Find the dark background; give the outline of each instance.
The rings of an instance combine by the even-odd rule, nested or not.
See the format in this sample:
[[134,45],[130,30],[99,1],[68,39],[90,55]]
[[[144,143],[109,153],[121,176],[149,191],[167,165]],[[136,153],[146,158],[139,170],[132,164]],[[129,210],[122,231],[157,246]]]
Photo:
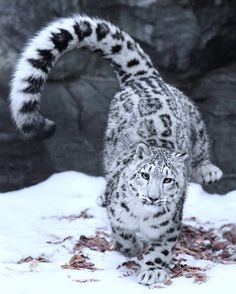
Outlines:
[[236,188],[236,96],[236,0],[230,0],[89,0],[0,0],[0,192],[16,189],[36,183],[46,178],[53,173],[66,170],[76,170],[95,175],[102,175],[101,153],[108,108],[111,98],[118,88],[117,80],[109,65],[97,57],[83,50],[67,54],[57,65],[51,74],[43,95],[42,103],[44,113],[58,124],[56,135],[46,141],[40,142],[31,141],[25,142],[18,139],[11,121],[7,104],[10,78],[19,53],[28,38],[53,18],[79,12],[104,18],[119,26],[133,36],[150,56],[166,81],[175,85],[189,95],[199,107],[207,124],[211,141],[212,160],[224,171],[224,179],[219,183],[212,186],[209,190],[222,193]]

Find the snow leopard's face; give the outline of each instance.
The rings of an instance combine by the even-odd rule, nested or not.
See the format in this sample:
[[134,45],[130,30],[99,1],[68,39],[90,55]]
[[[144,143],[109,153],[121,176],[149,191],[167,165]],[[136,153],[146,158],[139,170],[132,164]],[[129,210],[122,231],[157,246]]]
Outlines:
[[186,154],[174,153],[162,148],[151,150],[144,144],[140,143],[137,148],[132,164],[132,168],[133,172],[130,177],[129,182],[130,189],[134,192],[135,196],[147,207],[166,206],[174,202],[178,202],[181,193],[178,193],[186,186],[186,175],[185,160],[188,156]]

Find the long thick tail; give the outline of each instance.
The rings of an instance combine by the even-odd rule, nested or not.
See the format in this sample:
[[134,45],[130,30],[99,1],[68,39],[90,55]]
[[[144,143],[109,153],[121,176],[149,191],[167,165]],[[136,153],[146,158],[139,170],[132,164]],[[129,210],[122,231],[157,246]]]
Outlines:
[[10,106],[13,119],[18,129],[27,137],[38,137],[45,138],[51,136],[55,130],[55,123],[43,117],[40,111],[40,94],[46,82],[49,72],[59,58],[66,52],[76,48],[86,48],[91,51],[97,53],[110,62],[117,74],[121,85],[126,83],[131,79],[138,78],[149,74],[155,71],[149,58],[140,47],[129,35],[122,31],[117,27],[106,21],[99,19],[95,19],[79,15],[75,15],[67,18],[62,18],[52,22],[46,27],[41,30],[29,43],[23,51],[15,70],[10,95]]

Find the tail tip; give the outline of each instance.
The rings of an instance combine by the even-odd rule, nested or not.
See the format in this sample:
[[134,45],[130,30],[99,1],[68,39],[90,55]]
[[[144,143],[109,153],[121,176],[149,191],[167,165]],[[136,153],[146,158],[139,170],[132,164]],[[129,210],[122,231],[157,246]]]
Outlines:
[[35,138],[38,139],[42,139],[40,140],[46,139],[52,136],[56,131],[56,124],[52,121],[48,119],[45,119],[43,127],[36,133]]
[[21,132],[24,136],[24,138],[31,139],[35,139],[42,140],[47,139],[53,135],[56,131],[56,124],[52,121],[48,119],[44,119],[40,124],[35,124],[25,125],[21,128]]

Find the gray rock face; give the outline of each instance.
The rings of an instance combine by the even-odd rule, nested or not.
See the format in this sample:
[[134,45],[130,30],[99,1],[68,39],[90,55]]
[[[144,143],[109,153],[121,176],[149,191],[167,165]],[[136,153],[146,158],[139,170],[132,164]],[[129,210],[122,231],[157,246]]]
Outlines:
[[51,139],[42,142],[24,141],[17,136],[11,122],[7,104],[10,77],[19,53],[30,36],[53,18],[79,12],[108,19],[130,33],[142,46],[151,57],[165,79],[179,88],[192,97],[202,112],[207,124],[212,144],[212,155],[215,161],[223,170],[225,174],[224,179],[210,188],[211,192],[225,192],[236,188],[236,159],[235,155],[236,138],[235,134],[236,120],[236,101],[234,97],[236,92],[236,6],[234,0],[167,0],[163,1],[155,0],[69,0],[13,1],[0,0],[0,107],[0,192],[24,187],[41,181],[53,173],[66,170],[76,170],[95,175],[102,175],[102,154],[103,136],[110,100],[118,88],[116,78],[110,67],[96,56],[82,50],[66,54],[53,70],[43,94],[42,104],[43,112],[57,123],[57,132]]

